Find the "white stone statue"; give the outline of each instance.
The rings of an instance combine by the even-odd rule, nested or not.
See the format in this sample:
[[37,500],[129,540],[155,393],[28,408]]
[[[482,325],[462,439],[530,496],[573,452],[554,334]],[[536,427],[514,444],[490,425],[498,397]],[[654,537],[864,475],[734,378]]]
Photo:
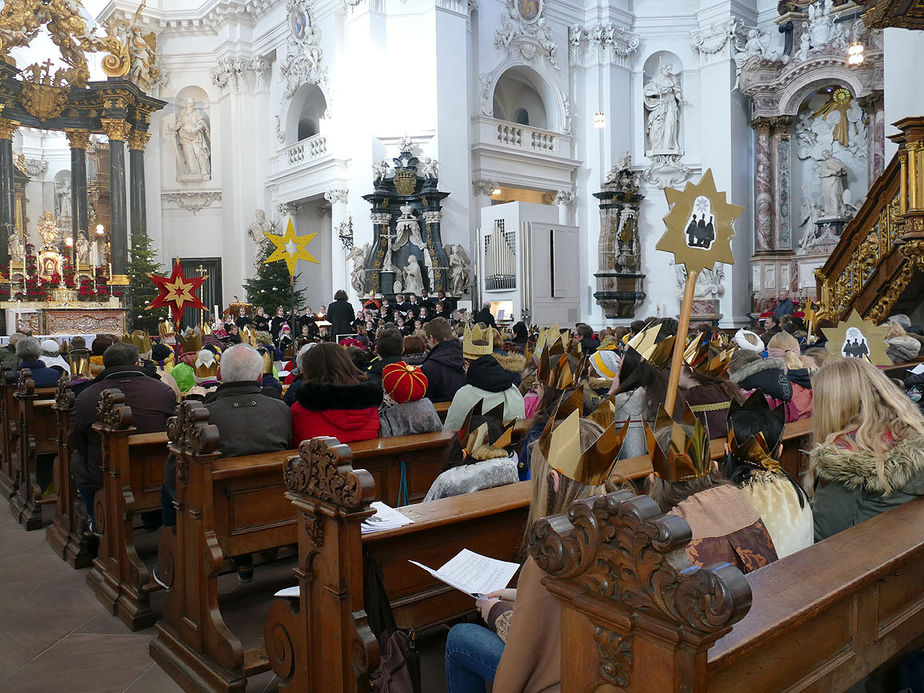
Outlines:
[[844,218],[845,210],[843,199],[845,187],[845,181],[848,171],[847,166],[839,159],[833,156],[830,150],[824,150],[822,154],[822,159],[820,163],[820,171],[822,203],[825,218]]
[[672,66],[668,61],[660,64],[658,71],[644,87],[644,103],[647,113],[646,131],[649,139],[648,151],[654,153],[680,152],[678,139],[680,120],[680,105],[684,103],[679,76],[674,74]]
[[419,248],[423,249],[425,244],[420,234],[420,225],[414,214],[414,208],[410,205],[403,205],[400,207],[402,214],[396,221],[396,237],[391,250],[399,249],[409,242]]
[[56,216],[59,218],[70,218],[72,214],[72,207],[71,202],[72,198],[70,181],[65,179],[60,182],[57,192],[57,203]]
[[372,164],[373,178],[373,182],[376,183],[386,179],[389,168],[389,164],[387,160],[382,160]]
[[25,256],[25,250],[22,238],[17,231],[13,230],[9,238],[8,243],[9,256],[11,260],[17,261],[23,261]]
[[806,249],[812,246],[817,234],[816,222],[824,216],[824,211],[819,203],[817,194],[810,200],[804,186],[803,185],[803,196],[800,208],[800,227],[805,227],[799,246],[801,249]]
[[446,246],[449,265],[450,283],[450,293],[454,296],[462,296],[468,291],[471,280],[471,261],[463,247],[457,244],[451,244]]
[[266,219],[266,215],[264,209],[257,209],[255,212],[255,220],[248,229],[248,234],[255,243],[260,244],[266,240],[265,232],[267,233],[272,231],[272,224]]
[[415,255],[409,255],[403,274],[404,279],[403,286],[404,293],[420,294],[424,287],[422,272],[418,259]]
[[[694,299],[704,299],[717,300],[725,294],[724,277],[724,265],[717,262],[713,269],[704,268],[697,276],[694,292]],[[674,267],[679,293],[682,297],[686,284],[687,274],[685,265],[675,263]]]
[[209,125],[205,116],[196,106],[192,98],[187,98],[184,102],[183,107],[177,114],[173,130],[175,134],[183,172],[180,178],[187,177],[199,180],[209,180],[211,175],[210,162],[210,138]]
[[84,232],[79,232],[77,241],[76,242],[76,251],[78,264],[89,265],[90,246],[87,234]]
[[351,273],[351,285],[354,291],[357,295],[362,296],[366,290],[366,282],[365,265],[369,247],[368,243],[361,246],[355,246],[347,256],[347,259],[353,262]]
[[421,176],[427,179],[438,179],[438,161],[428,157],[420,158],[420,169],[419,169]]

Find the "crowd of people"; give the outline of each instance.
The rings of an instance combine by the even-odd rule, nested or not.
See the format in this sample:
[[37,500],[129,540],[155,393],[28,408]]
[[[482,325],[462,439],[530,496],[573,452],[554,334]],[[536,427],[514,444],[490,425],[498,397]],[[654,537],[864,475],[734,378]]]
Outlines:
[[[100,487],[100,441],[92,426],[99,392],[113,386],[123,391],[139,432],[162,430],[181,399],[200,399],[220,433],[220,454],[235,456],[289,449],[314,436],[334,436],[342,443],[443,430],[458,433],[424,502],[528,479],[533,486],[530,521],[566,511],[573,501],[620,487],[650,495],[663,511],[684,517],[693,532],[686,556],[700,567],[722,561],[749,572],[924,494],[924,418],[920,396],[924,377],[909,370],[902,381],[893,379],[865,359],[841,355],[838,345],[826,345],[821,328],[790,314],[768,316],[764,326],[728,333],[706,325],[694,327],[686,344],[673,411],[665,411],[677,321],[666,317],[595,331],[585,323],[567,329],[520,324],[500,328],[480,310],[469,320],[443,297],[414,296],[366,302],[357,316],[341,291],[325,315],[339,341],[322,341],[316,314],[267,316],[263,309],[209,329],[163,330],[158,337],[97,335],[89,346],[77,338],[62,347],[17,333],[0,352],[0,363],[30,369],[37,386],[51,386],[65,373],[78,397],[70,431],[71,474],[86,505],[93,532],[93,496]],[[524,563],[515,589],[499,591],[475,602],[482,621],[454,625],[447,639],[446,656],[449,691],[482,691],[492,679],[499,690],[542,691],[560,681],[559,602],[542,586],[540,569],[527,554],[524,536]],[[785,424],[810,417],[815,438],[805,479],[792,478],[779,463]],[[890,318],[889,346],[901,363],[918,358],[924,337],[905,315]],[[175,525],[175,472],[172,458],[166,465],[162,513],[144,518],[151,527]],[[648,455],[654,471],[643,481],[624,482],[611,472],[620,459]],[[615,440],[622,442],[602,471],[576,462]],[[725,439],[726,455],[719,463],[711,460],[709,439]],[[250,579],[253,569],[248,556],[234,558],[241,579]],[[525,435],[511,435],[519,420]]]

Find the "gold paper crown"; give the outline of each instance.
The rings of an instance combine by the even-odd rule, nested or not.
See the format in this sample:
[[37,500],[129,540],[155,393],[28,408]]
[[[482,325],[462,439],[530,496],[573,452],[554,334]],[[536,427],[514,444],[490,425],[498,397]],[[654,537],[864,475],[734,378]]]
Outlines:
[[612,419],[599,437],[585,450],[581,449],[580,414],[579,409],[574,409],[556,426],[556,416],[550,418],[538,442],[539,448],[551,467],[574,481],[590,486],[602,485],[611,475],[627,433],[629,422],[628,418],[619,429]]
[[545,348],[550,336],[553,336],[557,339],[560,334],[557,324],[556,324],[551,327],[546,327],[540,328],[535,344],[534,351],[536,353],[542,352]]
[[203,335],[210,335],[212,332],[211,326],[207,322],[203,322],[200,326],[200,330]]
[[572,372],[569,356],[562,352],[556,359],[547,349],[542,352],[537,375],[538,380],[545,386],[558,390],[564,390],[574,383],[580,370],[576,373]]
[[693,337],[684,352],[684,361],[696,372],[711,376],[718,377],[724,374],[734,353],[734,349],[725,349],[715,356],[710,358],[710,348],[714,346],[714,342],[710,340],[710,333],[704,332],[697,337]]
[[[503,450],[511,445],[513,429],[516,423],[516,419],[503,423],[503,412],[504,406],[503,401],[487,412],[482,411],[484,400],[480,399],[468,413],[462,426],[457,435],[460,443],[466,456],[485,446],[498,450]],[[471,430],[472,416],[480,416],[495,419],[501,424],[502,432],[492,441],[488,422],[482,422],[475,430]]]
[[256,334],[249,326],[245,326],[240,332],[242,342],[247,343],[256,348],[258,345],[257,341]]
[[90,371],[90,351],[86,349],[76,348],[70,350],[67,355],[68,360],[72,377],[89,375]]
[[170,337],[174,336],[175,333],[173,324],[169,319],[165,319],[159,323],[158,328],[161,339],[164,340]]
[[197,355],[194,365],[194,376],[201,379],[215,378],[218,374],[220,357],[209,350],[200,350]]
[[136,330],[129,334],[124,334],[122,341],[133,345],[138,348],[139,354],[144,354],[150,352],[152,347],[150,338],[146,332],[141,330]]
[[[654,473],[664,480],[671,482],[678,482],[701,478],[709,473],[711,466],[710,442],[706,429],[701,422],[693,413],[689,406],[685,404],[681,422],[675,422],[665,410],[663,405],[659,405],[654,431],[647,422],[643,422],[650,457]],[[658,437],[662,436],[665,429],[671,433],[663,448],[658,442]]]
[[486,327],[483,331],[478,324],[471,327],[466,327],[463,342],[463,356],[468,359],[473,360],[493,352],[493,342],[494,330],[490,327]]
[[263,368],[262,372],[264,375],[269,374],[273,374],[273,359],[269,348],[261,347],[257,350],[261,353],[263,361]]
[[[739,405],[736,401],[732,401],[728,415],[728,435],[727,442],[730,454],[773,472],[780,472],[780,462],[772,457],[780,444],[785,424],[785,409],[783,404],[771,409],[763,393],[758,388],[747,399],[743,405]],[[745,440],[739,442],[734,431],[735,420],[749,416],[754,416],[764,420],[775,420],[776,426],[761,425],[761,431]],[[767,438],[772,435],[772,439]]]
[[[637,352],[642,359],[648,361],[661,344],[671,339],[671,347],[673,343],[671,338],[666,339],[659,344],[657,341],[662,325],[658,323],[645,328],[633,337],[629,341],[626,345],[626,350],[631,349]],[[664,347],[660,348],[659,353],[663,352]]]
[[202,336],[200,330],[197,328],[194,329],[189,327],[178,336],[178,340],[184,353],[196,353],[202,349]]

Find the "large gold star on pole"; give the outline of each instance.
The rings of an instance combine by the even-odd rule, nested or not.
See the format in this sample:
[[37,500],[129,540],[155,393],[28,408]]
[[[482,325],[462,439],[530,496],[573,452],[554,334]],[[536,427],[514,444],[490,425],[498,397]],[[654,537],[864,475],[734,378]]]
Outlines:
[[294,276],[297,260],[303,260],[319,264],[317,260],[307,251],[306,246],[317,234],[316,233],[297,236],[291,217],[287,223],[285,234],[281,235],[264,232],[264,234],[275,246],[273,253],[265,260],[264,264],[284,259],[286,263],[290,276]]
[[706,268],[712,269],[715,262],[733,264],[734,258],[729,244],[734,234],[733,221],[743,212],[743,207],[728,203],[724,192],[717,191],[711,169],[707,169],[699,183],[688,182],[683,191],[670,188],[664,190],[670,210],[663,220],[667,229],[655,248],[673,253],[676,264],[685,264],[688,273],[698,272]]
[[872,320],[863,320],[858,313],[854,308],[846,321],[839,322],[835,327],[821,329],[828,341],[826,346],[829,354],[829,358],[848,357],[865,359],[874,365],[881,366],[887,366],[892,364],[891,359],[886,355],[887,344],[885,340],[889,330],[888,326],[876,326]]

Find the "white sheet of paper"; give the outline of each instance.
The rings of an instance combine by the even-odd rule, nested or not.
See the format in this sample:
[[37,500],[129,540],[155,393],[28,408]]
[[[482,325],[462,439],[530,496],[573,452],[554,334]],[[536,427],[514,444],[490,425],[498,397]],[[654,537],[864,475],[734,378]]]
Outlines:
[[274,596],[277,597],[289,597],[298,598],[300,595],[300,587],[297,585],[292,587],[284,588],[276,592]]
[[423,569],[444,583],[474,597],[479,597],[494,591],[506,588],[519,568],[519,564],[490,558],[473,552],[465,548],[436,571],[416,561],[408,561]]
[[909,369],[911,373],[917,375],[923,373],[924,373],[924,363],[921,363],[914,367],[915,368]]

